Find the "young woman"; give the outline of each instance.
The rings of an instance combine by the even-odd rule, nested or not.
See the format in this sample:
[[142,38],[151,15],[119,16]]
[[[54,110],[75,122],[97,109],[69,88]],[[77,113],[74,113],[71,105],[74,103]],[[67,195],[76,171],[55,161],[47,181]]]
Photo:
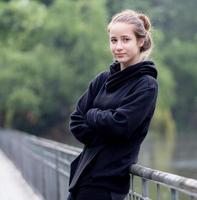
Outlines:
[[70,129],[73,134],[80,142],[84,144],[84,148],[82,152],[71,164],[70,182],[69,188],[70,194],[69,199],[80,200],[123,200],[128,192],[130,180],[129,169],[132,164],[136,163],[141,143],[144,139],[148,131],[148,129],[155,107],[157,95],[157,72],[152,61],[146,60],[149,54],[152,46],[152,42],[150,32],[151,25],[148,17],[144,15],[131,10],[126,10],[115,15],[112,19],[108,26],[108,31],[111,51],[115,61],[110,67],[109,71],[102,72],[91,82],[87,90],[78,101],[75,111],[71,114],[70,121]]

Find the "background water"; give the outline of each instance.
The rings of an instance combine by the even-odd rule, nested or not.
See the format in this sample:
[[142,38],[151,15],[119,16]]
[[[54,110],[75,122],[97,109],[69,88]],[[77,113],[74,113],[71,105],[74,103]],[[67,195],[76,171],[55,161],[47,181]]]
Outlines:
[[197,179],[197,135],[189,134],[180,134],[182,135],[177,135],[170,138],[165,138],[150,136],[147,137],[142,145],[139,158],[139,163],[145,166],[164,171],[188,177]]
[[[139,156],[139,160],[138,163],[144,166],[163,171],[176,174],[183,176],[192,178],[197,179],[197,135],[188,133],[180,134],[176,134],[170,135],[163,137],[161,135],[154,133],[149,133],[142,144]],[[78,146],[79,147],[83,147],[71,134],[67,134],[66,137],[65,142],[70,145]]]

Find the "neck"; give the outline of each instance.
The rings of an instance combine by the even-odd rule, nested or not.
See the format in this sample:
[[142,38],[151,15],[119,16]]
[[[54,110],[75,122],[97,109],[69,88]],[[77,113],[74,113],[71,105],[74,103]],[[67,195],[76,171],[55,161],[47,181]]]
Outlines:
[[130,66],[131,66],[143,61],[143,60],[140,56],[139,58],[133,61],[134,62],[126,63],[120,63],[121,70],[123,70]]

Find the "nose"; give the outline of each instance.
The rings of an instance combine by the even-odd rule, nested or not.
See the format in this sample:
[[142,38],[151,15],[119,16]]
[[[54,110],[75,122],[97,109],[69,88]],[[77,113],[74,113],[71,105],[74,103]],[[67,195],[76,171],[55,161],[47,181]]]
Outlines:
[[117,41],[116,48],[118,50],[122,50],[123,46],[122,48],[122,44],[121,41]]

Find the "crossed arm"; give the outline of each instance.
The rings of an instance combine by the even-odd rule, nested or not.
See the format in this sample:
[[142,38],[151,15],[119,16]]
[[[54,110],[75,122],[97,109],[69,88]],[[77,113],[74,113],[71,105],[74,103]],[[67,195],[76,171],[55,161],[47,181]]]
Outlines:
[[92,108],[93,101],[95,97],[93,85],[91,84],[88,89],[80,99],[77,104],[75,111],[71,114],[70,127],[71,131],[78,140],[84,144],[87,145],[92,143],[96,136],[95,134],[99,134],[98,137],[100,137],[104,140],[108,140],[112,139],[119,140],[128,140],[135,132],[135,131],[143,122],[150,114],[150,112],[153,112],[155,105],[157,93],[157,87],[145,88],[140,88],[133,93],[123,98],[119,107],[115,109],[110,109],[102,110],[98,108]]

